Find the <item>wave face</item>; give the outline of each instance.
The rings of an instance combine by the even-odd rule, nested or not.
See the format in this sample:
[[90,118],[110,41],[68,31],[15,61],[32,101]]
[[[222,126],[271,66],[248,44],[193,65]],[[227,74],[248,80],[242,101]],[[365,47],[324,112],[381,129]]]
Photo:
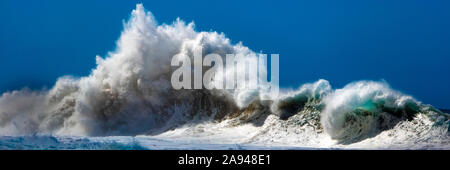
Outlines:
[[193,22],[188,24],[179,19],[169,25],[165,24],[159,25],[150,12],[146,12],[139,3],[124,28],[117,43],[117,48],[104,57],[96,56],[97,66],[88,77],[76,78],[68,76],[59,78],[53,88],[43,91],[19,90],[5,93],[0,96],[0,135],[5,136],[29,135],[84,136],[127,136],[142,135],[175,140],[182,139],[191,141],[206,140],[212,143],[229,143],[266,144],[308,147],[333,147],[406,148],[410,147],[450,149],[449,122],[450,115],[394,90],[386,82],[361,81],[352,83],[341,89],[333,89],[328,81],[322,80],[302,86],[295,90],[282,89],[279,96],[270,96],[270,100],[262,100],[260,91],[230,90],[173,90],[170,81],[172,70],[170,63],[173,56],[181,53],[190,56],[202,48],[202,54],[216,53],[222,56],[232,53],[241,55],[249,58],[258,54],[239,43],[233,45],[223,33],[195,31]]

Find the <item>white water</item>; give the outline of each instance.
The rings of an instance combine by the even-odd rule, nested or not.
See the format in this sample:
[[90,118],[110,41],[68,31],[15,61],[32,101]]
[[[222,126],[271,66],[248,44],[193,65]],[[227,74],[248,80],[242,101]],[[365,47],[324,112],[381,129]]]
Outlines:
[[165,24],[159,25],[150,13],[145,11],[142,5],[137,5],[117,42],[117,48],[105,57],[96,56],[97,66],[89,76],[76,79],[69,76],[60,78],[52,89],[45,91],[20,90],[4,93],[0,98],[0,149],[322,149],[350,148],[365,149],[450,149],[449,124],[449,115],[392,89],[385,82],[363,81],[352,83],[341,89],[333,89],[328,81],[320,80],[314,83],[304,85],[295,90],[281,89],[281,96],[271,96],[271,102],[260,102],[261,92],[239,90],[233,91],[209,90],[174,90],[170,84],[171,67],[170,62],[172,56],[181,53],[190,55],[199,49],[203,49],[203,54],[216,53],[223,55],[229,53],[241,54],[244,58],[258,54],[241,44],[231,44],[223,33],[195,31],[193,23],[186,24],[180,19],[169,25]]

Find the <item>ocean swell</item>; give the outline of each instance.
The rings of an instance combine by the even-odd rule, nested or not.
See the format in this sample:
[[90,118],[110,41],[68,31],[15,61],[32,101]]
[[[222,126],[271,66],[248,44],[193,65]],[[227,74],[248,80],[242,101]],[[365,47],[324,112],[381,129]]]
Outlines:
[[[333,89],[328,81],[323,80],[303,85],[295,90],[282,89],[279,96],[271,96],[270,100],[262,99],[259,91],[231,90],[174,90],[171,85],[170,78],[173,69],[170,65],[171,59],[176,54],[185,54],[189,56],[201,49],[202,54],[216,53],[223,56],[230,53],[239,54],[244,58],[258,55],[240,43],[233,45],[223,33],[195,31],[193,22],[188,24],[179,19],[169,25],[165,24],[159,25],[150,12],[145,11],[142,5],[138,3],[117,42],[117,48],[104,57],[96,56],[97,66],[88,77],[76,78],[66,76],[59,78],[54,87],[46,91],[18,90],[2,94],[0,98],[0,135],[28,135],[32,134],[74,136],[154,135],[159,136],[169,136],[181,129],[199,128],[199,126],[218,127],[229,130],[247,126],[247,136],[235,141],[257,143],[283,143],[283,139],[292,145],[309,146],[333,146],[323,143],[323,139],[328,137],[337,142],[332,145],[372,142],[390,145],[384,141],[396,141],[432,143],[449,147],[449,115],[390,88],[386,82],[364,81],[354,82],[341,89]],[[206,133],[207,130],[193,132],[200,134],[213,134],[221,131]],[[179,135],[186,135],[183,130]],[[415,136],[406,137],[402,134]]]

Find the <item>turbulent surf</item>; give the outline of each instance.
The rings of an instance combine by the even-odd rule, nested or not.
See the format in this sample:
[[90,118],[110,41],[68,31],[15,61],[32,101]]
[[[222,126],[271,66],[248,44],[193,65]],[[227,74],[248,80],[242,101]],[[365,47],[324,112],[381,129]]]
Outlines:
[[195,50],[202,49],[203,54],[214,53],[224,56],[231,53],[240,55],[244,57],[259,54],[239,43],[234,45],[223,33],[211,32],[196,32],[193,23],[186,23],[179,19],[171,24],[158,24],[151,13],[138,4],[127,22],[114,50],[103,57],[96,56],[97,67],[86,77],[76,78],[68,76],[59,78],[52,89],[36,91],[26,89],[3,93],[0,98],[0,148],[49,149],[167,149],[177,148],[190,149],[194,148],[269,149],[290,148],[295,149],[338,148],[405,149],[450,149],[450,115],[390,88],[386,82],[378,81],[359,81],[351,83],[340,89],[333,89],[329,82],[322,79],[302,86],[296,89],[281,89],[278,96],[268,96],[257,90],[176,90],[172,88],[170,80],[173,69],[170,64],[172,57],[177,54],[192,54]]

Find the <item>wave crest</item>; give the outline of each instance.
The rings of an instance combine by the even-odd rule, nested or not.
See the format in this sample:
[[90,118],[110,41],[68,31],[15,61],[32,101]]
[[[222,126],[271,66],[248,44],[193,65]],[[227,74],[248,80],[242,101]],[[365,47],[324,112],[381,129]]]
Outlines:
[[[0,135],[48,134],[93,136],[151,134],[157,135],[187,124],[200,124],[206,122],[233,122],[228,126],[237,126],[250,123],[259,128],[258,136],[253,136],[252,141],[285,128],[302,129],[306,126],[314,128],[312,133],[320,136],[324,132],[331,138],[341,142],[356,142],[396,128],[400,125],[417,119],[425,120],[419,115],[423,115],[433,123],[420,126],[437,126],[447,130],[439,131],[441,136],[448,136],[449,116],[430,106],[422,104],[410,96],[394,91],[384,82],[363,81],[352,83],[341,89],[333,90],[327,80],[320,80],[314,83],[306,84],[295,90],[285,90],[278,96],[272,96],[270,101],[262,100],[260,91],[232,90],[175,90],[171,87],[170,78],[172,70],[170,63],[172,55],[183,53],[190,57],[196,50],[201,49],[203,54],[216,53],[222,56],[229,53],[240,54],[244,57],[256,56],[256,53],[239,43],[233,45],[223,33],[211,32],[196,32],[193,23],[187,24],[178,18],[174,23],[158,25],[150,12],[146,12],[141,4],[138,4],[125,26],[117,43],[117,48],[105,57],[96,56],[97,66],[89,76],[79,78],[61,77],[52,89],[45,91],[22,90],[4,93],[0,98]],[[275,115],[279,120],[272,120]]]

